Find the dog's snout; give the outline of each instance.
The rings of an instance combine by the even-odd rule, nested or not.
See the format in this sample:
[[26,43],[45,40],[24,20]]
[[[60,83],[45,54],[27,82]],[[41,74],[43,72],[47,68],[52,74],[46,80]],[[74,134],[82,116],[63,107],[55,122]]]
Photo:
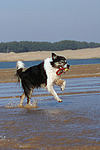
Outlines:
[[70,67],[70,65],[68,63],[67,66],[68,70]]

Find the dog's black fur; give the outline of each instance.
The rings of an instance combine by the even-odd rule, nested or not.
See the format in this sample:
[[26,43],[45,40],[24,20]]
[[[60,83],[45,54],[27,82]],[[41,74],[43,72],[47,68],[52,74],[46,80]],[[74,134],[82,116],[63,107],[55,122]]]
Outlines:
[[43,83],[46,87],[47,82],[47,78],[46,71],[44,69],[44,62],[40,63],[39,65],[33,66],[29,68],[23,72],[22,73],[22,68],[18,70],[17,71],[17,75],[21,78],[22,86],[24,90],[25,95],[29,98],[31,97],[29,97],[30,95],[30,90],[32,89],[41,87],[41,86]]
[[24,89],[24,93],[22,94],[20,102],[20,106],[21,106],[26,95],[27,99],[27,104],[31,103],[30,102],[31,96],[34,88],[45,87],[46,87],[49,92],[53,95],[58,102],[62,102],[62,101],[58,96],[56,92],[55,92],[53,88],[53,84],[55,84],[59,86],[61,86],[61,90],[64,90],[66,82],[59,77],[56,72],[61,68],[64,68],[62,67],[69,69],[69,65],[68,65],[65,57],[59,56],[53,53],[52,52],[52,57],[50,58],[45,59],[43,62],[38,65],[33,66],[29,68],[24,71],[23,72],[24,66],[23,62],[19,61],[17,63],[17,69],[16,73],[19,81],[21,81],[23,89]]

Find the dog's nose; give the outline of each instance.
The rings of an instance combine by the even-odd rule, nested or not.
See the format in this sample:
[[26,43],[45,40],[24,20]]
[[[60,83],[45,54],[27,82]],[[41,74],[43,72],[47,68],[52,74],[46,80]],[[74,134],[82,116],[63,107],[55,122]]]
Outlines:
[[70,67],[70,65],[68,63],[67,66],[68,70]]

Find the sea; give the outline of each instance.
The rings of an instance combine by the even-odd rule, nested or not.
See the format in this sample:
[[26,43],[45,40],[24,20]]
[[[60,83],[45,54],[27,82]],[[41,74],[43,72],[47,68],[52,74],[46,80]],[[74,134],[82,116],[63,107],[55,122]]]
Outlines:
[[[67,85],[65,90],[65,94],[59,96],[63,101],[62,103],[58,103],[53,96],[48,96],[44,94],[48,94],[46,89],[35,90],[33,94],[37,97],[32,97],[31,102],[32,104],[37,103],[38,108],[18,108],[18,103],[19,105],[20,98],[16,97],[22,95],[22,89],[18,84],[14,83],[0,83],[0,150],[17,150],[21,149],[28,150],[30,149],[35,150],[99,150],[100,148],[100,77],[92,77],[88,78],[80,78],[66,79]],[[57,93],[62,94],[59,86],[53,87]],[[26,98],[23,105],[26,106]]]
[[[71,59],[67,60],[68,64],[73,65],[79,65],[92,64],[100,64],[100,58],[96,59]],[[8,69],[12,68],[16,68],[16,62],[0,62],[0,69],[5,69],[10,68]],[[26,69],[27,68],[31,66],[36,65],[42,62],[43,61],[23,61],[25,65]]]

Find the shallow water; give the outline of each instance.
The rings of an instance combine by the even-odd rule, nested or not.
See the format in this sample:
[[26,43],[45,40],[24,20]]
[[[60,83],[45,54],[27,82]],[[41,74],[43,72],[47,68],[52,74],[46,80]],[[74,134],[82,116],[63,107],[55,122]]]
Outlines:
[[[67,60],[68,64],[73,65],[79,65],[92,64],[100,64],[100,58],[96,58],[98,59],[71,59]],[[14,68],[16,68],[16,62],[0,62],[0,69]],[[31,66],[36,65],[42,62],[43,61],[24,61],[25,66],[26,68]]]
[[[32,97],[32,102],[37,101],[38,108],[27,109],[23,108],[18,108],[16,107],[19,102],[19,98],[14,97],[22,93],[22,89],[15,83],[4,83],[0,84],[0,97],[4,97],[0,99],[0,149],[34,149],[38,150],[51,149],[57,149],[61,150],[66,149],[69,147],[81,146],[82,148],[84,145],[91,146],[100,146],[100,88],[100,76],[95,78],[89,78],[71,79],[67,79],[67,84],[65,92],[69,95],[60,95],[63,101],[62,103],[58,103],[52,96],[43,96],[40,94],[48,94],[46,90],[42,89],[38,90],[35,90],[34,95],[40,95],[40,97]],[[59,93],[61,93],[60,88],[55,86],[55,90]],[[5,106],[10,106],[8,110]],[[11,96],[10,99],[6,97]],[[23,103],[26,104],[26,102]]]

